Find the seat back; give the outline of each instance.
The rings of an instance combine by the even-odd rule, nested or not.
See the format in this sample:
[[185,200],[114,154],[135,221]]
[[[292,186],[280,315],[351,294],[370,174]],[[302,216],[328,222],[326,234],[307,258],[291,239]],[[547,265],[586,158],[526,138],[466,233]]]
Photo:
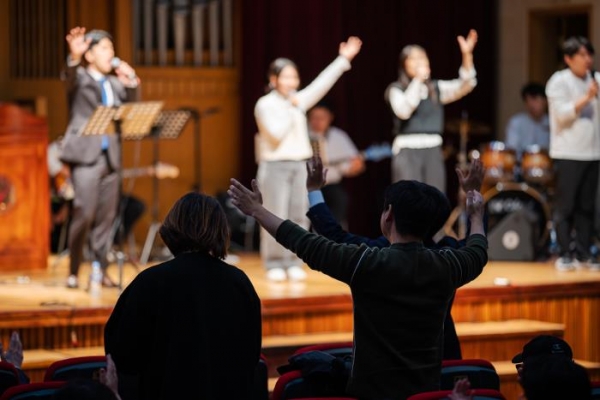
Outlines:
[[106,356],[86,356],[84,357],[74,357],[54,362],[47,369],[44,378],[44,382],[55,381],[65,381],[82,378],[87,379],[92,379],[97,378],[98,370],[107,367]]
[[352,355],[353,346],[353,342],[342,342],[340,343],[327,343],[302,347],[298,349],[294,352],[294,356],[295,355],[312,351],[322,351],[337,357],[342,357],[348,355]]
[[19,376],[17,371],[13,364],[4,361],[0,361],[0,394],[4,393],[9,387],[15,386],[19,384]]
[[[413,395],[408,397],[407,400],[451,400],[452,390],[442,390],[436,391],[425,392]],[[474,400],[505,400],[505,397],[499,391],[491,389],[473,389],[468,393],[472,396],[471,399]]]
[[11,387],[6,390],[0,398],[0,400],[51,400],[56,392],[66,383],[64,382],[39,382],[35,383],[24,384]]
[[591,384],[591,389],[592,399],[595,400],[600,400],[600,381],[592,381]]
[[492,389],[498,391],[500,387],[500,379],[492,363],[486,360],[480,359],[465,359],[461,360],[443,360],[442,364],[440,390],[452,390],[456,381],[464,378],[468,379],[473,389]]

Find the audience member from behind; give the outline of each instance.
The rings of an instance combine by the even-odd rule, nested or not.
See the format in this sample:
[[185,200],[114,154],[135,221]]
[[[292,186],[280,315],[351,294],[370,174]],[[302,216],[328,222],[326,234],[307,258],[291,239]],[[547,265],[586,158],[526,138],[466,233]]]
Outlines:
[[549,146],[550,134],[549,122],[547,110],[547,101],[544,86],[538,83],[531,82],[523,86],[521,90],[521,96],[526,110],[516,114],[511,117],[507,125],[506,134],[506,146],[515,150],[519,161],[523,153],[533,146],[537,146],[541,149],[548,150]]
[[591,391],[591,383],[586,369],[568,358],[554,355],[543,355],[530,360],[523,367],[520,379],[520,382],[527,400],[545,400],[558,399],[586,400],[592,398]]
[[487,243],[483,227],[483,200],[481,194],[471,191],[467,194],[467,209],[471,222],[471,234],[464,248],[433,250],[424,247],[423,240],[436,220],[436,210],[448,202],[444,194],[430,185],[415,181],[400,181],[389,186],[386,191],[383,211],[380,220],[381,230],[391,244],[388,248],[370,248],[365,245],[340,245],[316,234],[310,233],[290,221],[283,221],[262,206],[260,193],[256,180],[252,180],[252,191],[232,178],[229,193],[234,204],[247,215],[253,216],[278,242],[298,255],[314,270],[318,270],[351,286],[354,314],[354,328],[353,363],[347,390],[350,395],[366,400],[403,399],[413,394],[439,389],[442,354],[443,321],[454,290],[478,277],[487,261]]
[[[324,200],[321,189],[325,182],[328,171],[323,165],[319,157],[313,157],[307,164],[307,185],[310,207],[307,214],[312,224],[313,230],[323,236],[338,243],[353,244],[359,245],[363,243],[370,247],[390,247],[389,241],[383,236],[374,239],[358,235],[345,231],[332,214]],[[458,241],[452,237],[445,236],[436,243],[432,237],[443,227],[451,212],[449,202],[437,209],[437,221],[432,224],[432,228],[424,240],[424,245],[429,248],[438,249],[445,247],[459,248],[466,244],[466,237]],[[444,324],[443,359],[461,359],[462,355],[459,341],[451,313],[453,298],[449,303]],[[470,190],[480,190],[484,175],[483,167],[480,160],[474,159],[465,173],[457,168],[456,170],[460,185],[466,194]]]
[[259,361],[261,345],[261,322],[260,301],[252,284],[244,272],[224,262],[229,244],[229,232],[226,215],[216,199],[199,193],[188,193],[176,202],[168,214],[160,230],[161,237],[175,258],[145,270],[139,274],[121,295],[105,328],[105,351],[112,355],[118,371],[119,391],[124,400],[138,398],[146,400],[188,398],[193,393],[195,398],[231,400],[229,399],[250,399],[255,367]]

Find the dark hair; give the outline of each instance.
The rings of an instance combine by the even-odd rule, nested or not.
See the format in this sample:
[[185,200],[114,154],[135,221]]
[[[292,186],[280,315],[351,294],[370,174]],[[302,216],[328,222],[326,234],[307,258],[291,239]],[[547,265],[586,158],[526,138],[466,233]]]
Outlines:
[[204,252],[221,259],[226,257],[230,239],[230,232],[225,212],[215,198],[195,192],[190,192],[179,199],[168,213],[159,231],[160,235],[172,254],[176,256],[183,252],[192,251]]
[[85,39],[86,41],[90,39],[91,39],[88,49],[89,50],[96,45],[103,39],[106,38],[113,42],[113,39],[111,35],[107,31],[101,30],[91,30],[85,34]]
[[443,225],[450,213],[450,205],[446,196],[440,191],[434,187],[424,183],[413,180],[402,180],[388,186],[385,191],[384,196],[384,209],[386,209],[391,205],[397,232],[404,235],[411,235],[424,239],[438,231]]
[[582,46],[592,55],[594,54],[594,49],[592,45],[588,39],[582,36],[572,36],[565,40],[563,44],[562,51],[564,55],[571,57],[579,51]]
[[291,66],[297,70],[298,70],[297,66],[291,59],[281,57],[276,59],[270,63],[267,74],[268,79],[273,76],[278,77],[279,75],[286,66]]
[[539,83],[535,82],[530,82],[526,84],[521,88],[521,97],[524,101],[528,97],[546,97],[545,90],[545,86]]
[[310,111],[314,109],[321,108],[328,110],[331,114],[335,114],[334,109],[332,102],[327,99],[322,99],[324,100],[321,100],[315,105],[308,110],[308,114]]
[[[426,54],[427,54],[423,47],[415,44],[411,44],[404,47],[400,52],[398,62],[399,62],[398,71],[398,82],[400,83],[402,90],[405,90],[413,79],[409,77],[406,71],[406,61],[410,54],[413,50],[417,50],[421,51]],[[434,83],[430,79],[425,83],[428,88],[429,96],[432,101],[437,102],[438,98]]]
[[62,387],[53,394],[52,399],[57,400],[116,400],[117,398],[110,388],[96,380],[88,379],[75,379],[69,381]]
[[573,361],[565,357],[552,355],[546,355],[533,359],[529,359],[523,365],[520,382],[523,388],[525,396],[529,400],[566,399],[575,399],[582,400],[591,399],[591,385],[589,376],[585,368],[577,364]]

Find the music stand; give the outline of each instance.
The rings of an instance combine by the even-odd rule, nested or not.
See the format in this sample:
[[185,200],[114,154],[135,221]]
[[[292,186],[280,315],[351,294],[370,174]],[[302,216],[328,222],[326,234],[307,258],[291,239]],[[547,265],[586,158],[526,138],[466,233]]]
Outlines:
[[[177,139],[185,127],[192,115],[191,110],[166,110],[159,113],[155,124],[152,129],[153,145],[153,164],[156,168],[159,162],[159,139]],[[149,228],[140,258],[141,264],[147,264],[150,254],[155,242],[156,236],[162,224],[159,218],[159,198],[158,183],[159,178],[156,173],[153,176],[153,201],[151,214],[152,216],[152,221]]]
[[[113,134],[117,135],[119,146],[119,164],[122,166],[122,140],[138,140],[149,135],[163,105],[163,101],[151,101],[147,102],[133,102],[124,104],[118,107],[98,106],[82,132],[82,136],[104,134]],[[119,272],[119,279],[118,286],[120,291],[122,290],[123,272],[123,266],[124,258],[122,248],[124,242],[122,220],[123,222],[124,206],[122,188],[122,168],[118,168],[119,201],[118,211],[115,223],[119,235],[117,257],[117,261]],[[106,252],[108,253],[113,244],[114,240],[112,238],[107,245]]]

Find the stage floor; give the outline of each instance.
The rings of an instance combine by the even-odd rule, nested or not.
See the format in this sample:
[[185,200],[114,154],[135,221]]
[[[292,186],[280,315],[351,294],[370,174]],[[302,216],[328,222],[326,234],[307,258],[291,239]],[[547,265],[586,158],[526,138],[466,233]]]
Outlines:
[[[48,262],[48,268],[43,270],[30,271],[22,270],[0,272],[0,312],[8,312],[64,308],[99,308],[112,307],[118,298],[119,290],[104,288],[100,297],[91,297],[86,290],[89,264],[83,264],[80,273],[80,289],[67,289],[65,285],[68,268],[68,257],[55,263],[55,256],[50,256]],[[501,288],[515,291],[548,287],[564,287],[596,285],[600,284],[600,271],[584,269],[567,272],[556,271],[552,260],[545,262],[512,262],[490,261],[481,275],[474,281],[460,289],[457,298],[472,293]],[[264,301],[274,302],[278,300],[317,297],[329,297],[348,296],[350,292],[347,286],[319,272],[306,268],[308,276],[305,282],[294,282],[274,283],[267,280],[258,254],[253,253],[233,255],[228,261],[245,271],[253,283],[260,298]],[[125,263],[123,269],[123,281],[124,287],[135,277],[139,270],[132,264]],[[117,282],[119,274],[117,264],[111,264],[107,272]]]

